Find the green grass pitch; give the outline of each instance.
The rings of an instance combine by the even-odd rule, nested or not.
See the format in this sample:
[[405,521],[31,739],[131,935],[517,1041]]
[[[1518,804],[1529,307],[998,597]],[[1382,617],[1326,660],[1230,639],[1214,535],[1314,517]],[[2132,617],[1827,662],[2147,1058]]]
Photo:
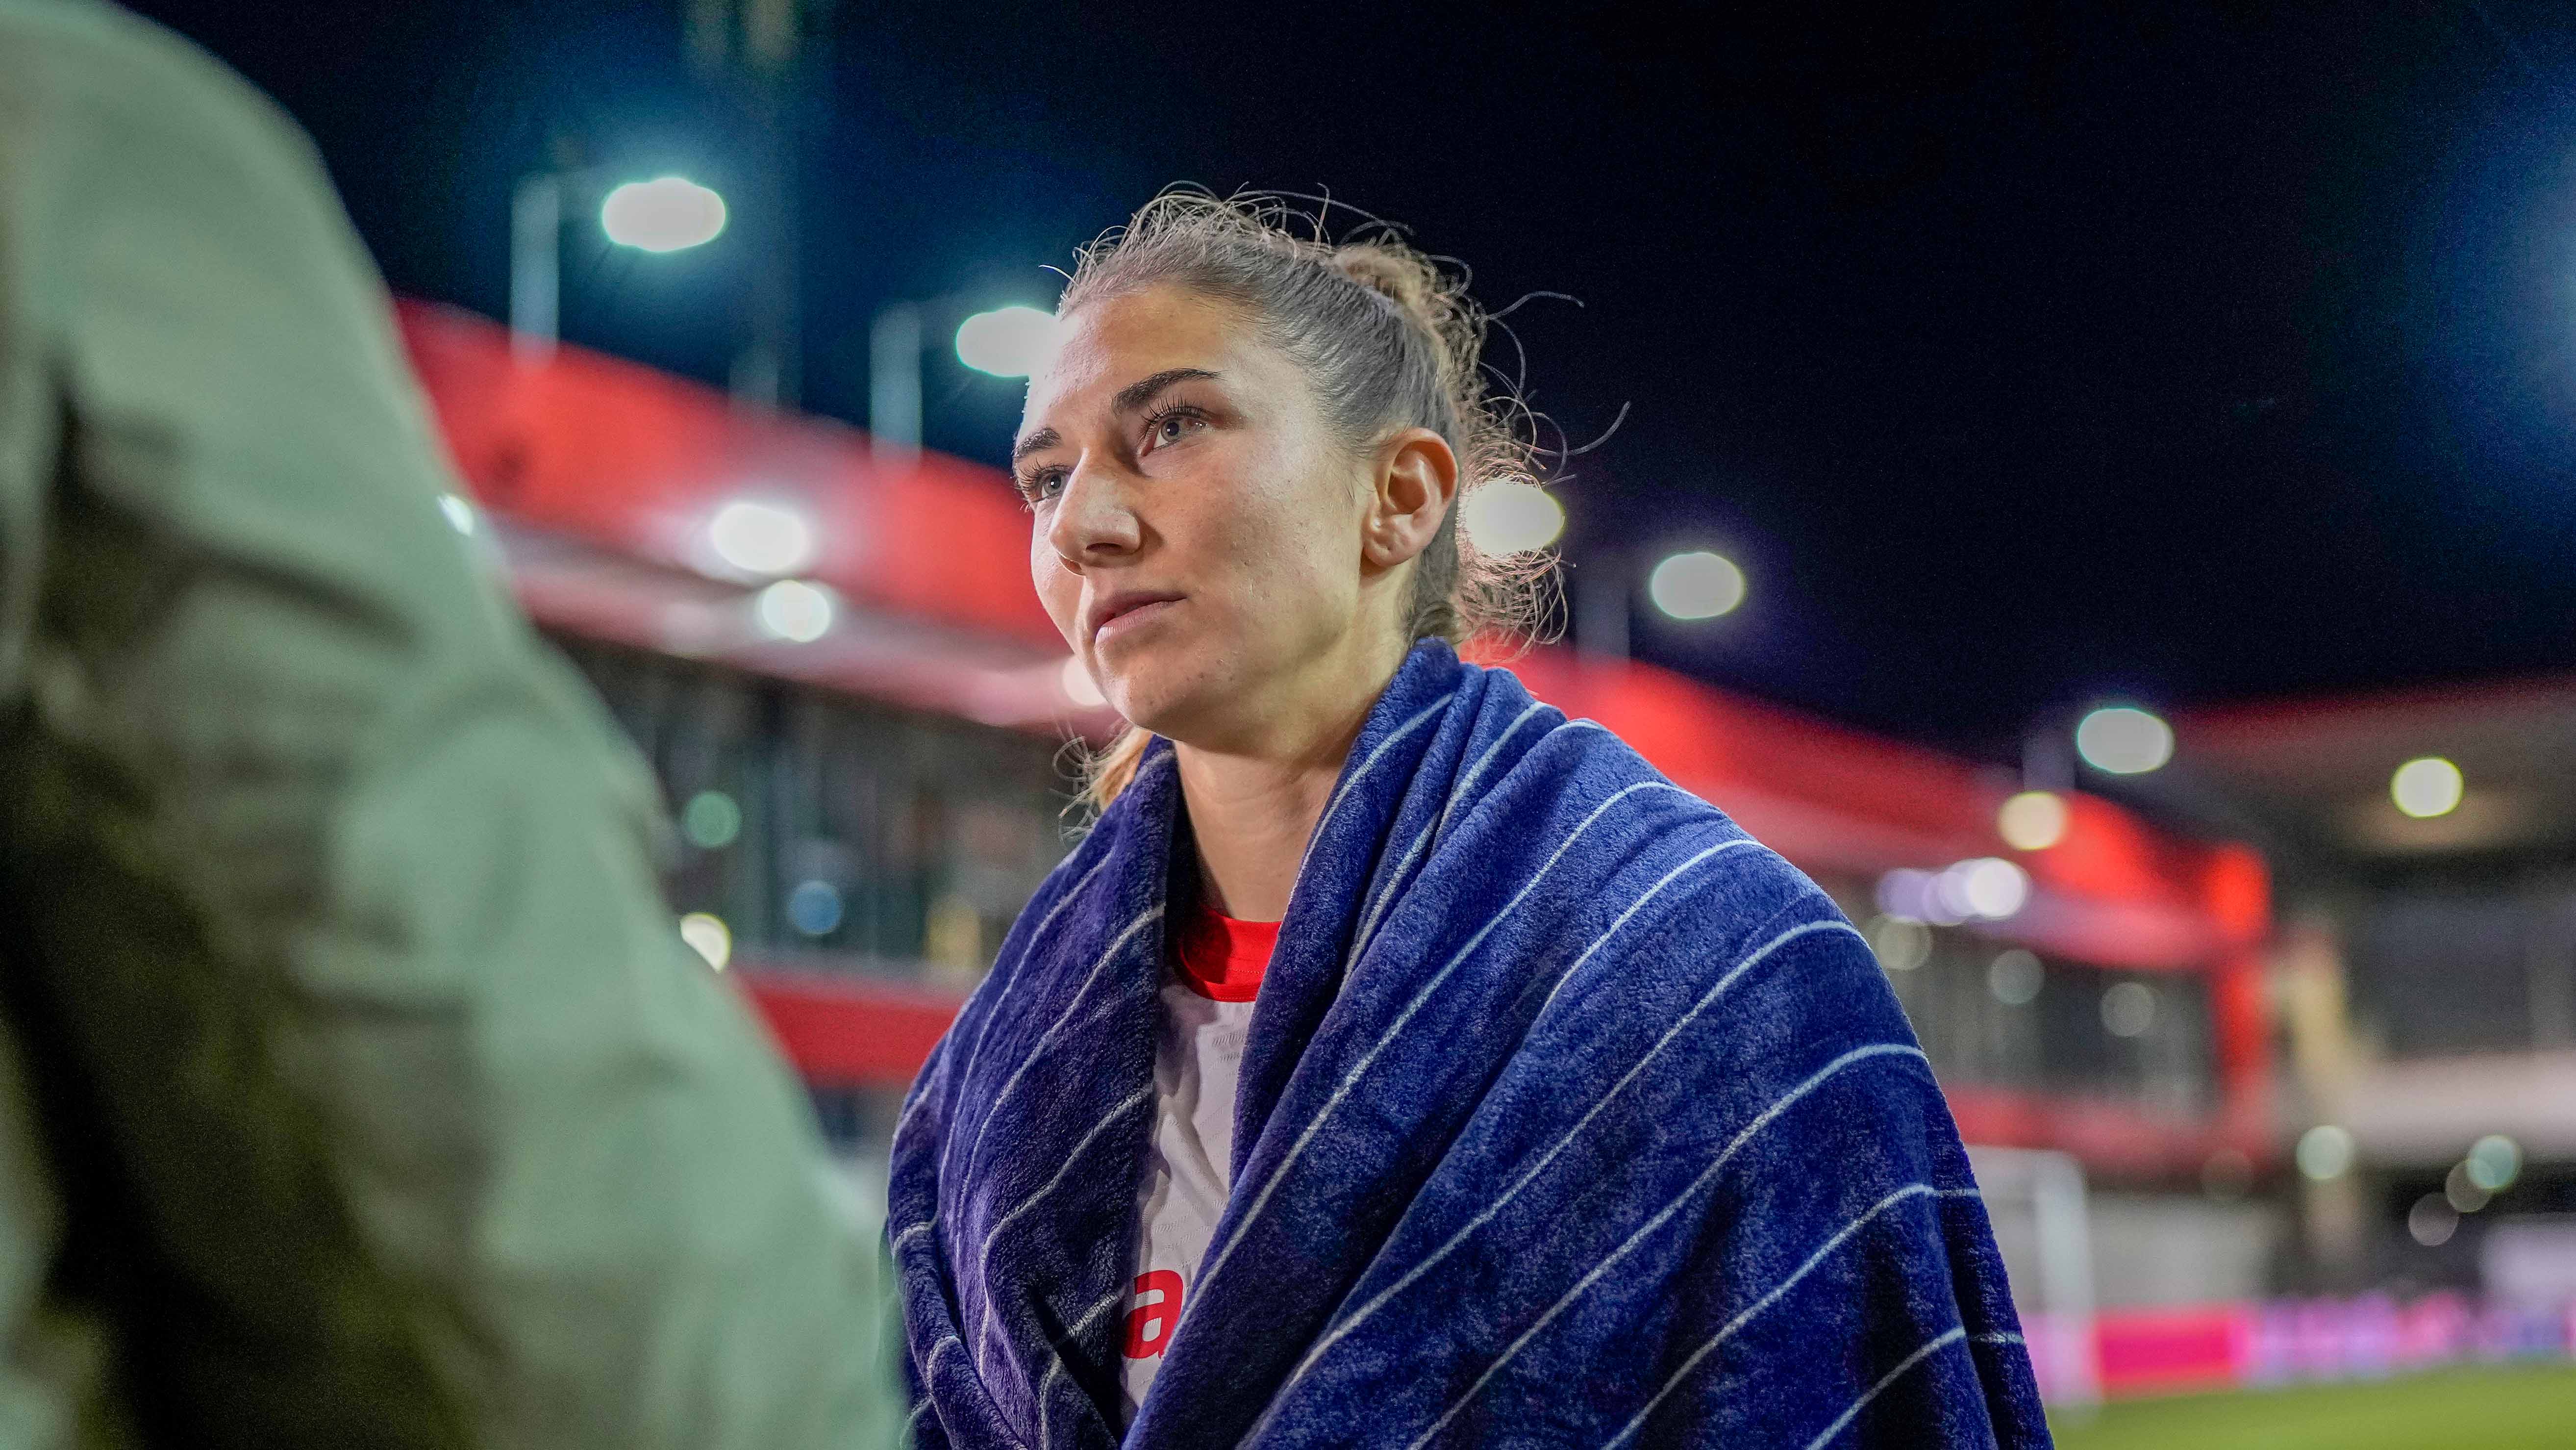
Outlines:
[[2086,1422],[2060,1417],[2051,1423],[2062,1450],[2392,1450],[2576,1450],[2576,1367],[2553,1363],[2545,1366],[2485,1367],[2415,1375],[2386,1381],[2135,1400],[2108,1404]]

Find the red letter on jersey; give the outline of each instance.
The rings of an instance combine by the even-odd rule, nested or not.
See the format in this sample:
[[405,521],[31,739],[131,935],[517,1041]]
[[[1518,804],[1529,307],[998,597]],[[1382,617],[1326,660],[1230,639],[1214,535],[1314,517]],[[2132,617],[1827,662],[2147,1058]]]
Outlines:
[[[1134,1283],[1134,1292],[1139,1302],[1128,1317],[1125,1356],[1131,1359],[1159,1356],[1165,1349],[1181,1309],[1183,1283],[1180,1274],[1170,1270],[1154,1270],[1139,1276]],[[1148,1302],[1147,1295],[1157,1296]]]

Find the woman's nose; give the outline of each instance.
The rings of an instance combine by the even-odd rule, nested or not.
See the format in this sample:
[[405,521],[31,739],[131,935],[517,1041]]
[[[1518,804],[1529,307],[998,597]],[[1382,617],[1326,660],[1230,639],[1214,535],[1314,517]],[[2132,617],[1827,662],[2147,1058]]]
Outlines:
[[1049,543],[1069,567],[1077,569],[1134,552],[1141,540],[1141,529],[1118,479],[1109,471],[1085,464],[1066,477],[1049,530]]

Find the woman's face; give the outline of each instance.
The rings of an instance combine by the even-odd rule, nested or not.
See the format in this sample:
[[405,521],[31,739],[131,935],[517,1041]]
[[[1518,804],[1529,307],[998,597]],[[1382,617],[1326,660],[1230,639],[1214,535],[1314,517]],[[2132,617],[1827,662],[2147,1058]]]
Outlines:
[[1381,505],[1376,456],[1358,457],[1329,428],[1300,369],[1264,341],[1240,309],[1178,288],[1160,287],[1092,302],[1067,317],[1053,363],[1033,380],[1014,460],[1019,486],[1034,511],[1030,559],[1035,586],[1063,636],[1114,707],[1139,726],[1204,749],[1247,751],[1316,709],[1342,711],[1353,683],[1373,696],[1404,651],[1395,579],[1373,548]]

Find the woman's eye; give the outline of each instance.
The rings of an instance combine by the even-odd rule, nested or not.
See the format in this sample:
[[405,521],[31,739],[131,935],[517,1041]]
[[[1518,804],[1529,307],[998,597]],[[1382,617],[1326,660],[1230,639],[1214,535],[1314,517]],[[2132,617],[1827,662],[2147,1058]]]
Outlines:
[[1183,409],[1163,414],[1150,421],[1148,431],[1149,440],[1157,447],[1179,442],[1205,426],[1205,420],[1194,411]]
[[1031,507],[1054,498],[1062,491],[1065,477],[1061,469],[1047,469],[1022,477],[1019,482],[1019,490],[1025,502]]

